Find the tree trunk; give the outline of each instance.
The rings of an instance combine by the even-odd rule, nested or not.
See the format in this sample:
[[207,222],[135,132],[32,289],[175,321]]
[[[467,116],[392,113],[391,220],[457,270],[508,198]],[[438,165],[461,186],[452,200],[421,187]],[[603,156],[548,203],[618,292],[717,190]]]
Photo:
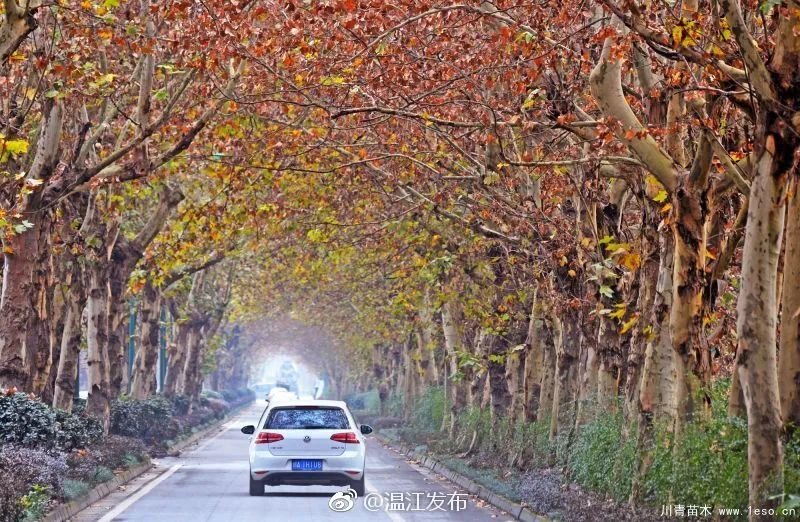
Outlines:
[[181,394],[188,398],[191,404],[195,403],[199,394],[201,382],[201,365],[203,348],[202,323],[195,325],[191,328],[187,337],[187,344],[188,352],[184,369],[181,390]]
[[164,388],[164,394],[168,396],[174,396],[180,393],[188,348],[187,348],[189,329],[187,325],[176,321],[176,332],[175,339],[167,347],[168,360]]
[[487,344],[486,348],[489,354],[487,363],[488,371],[488,384],[490,389],[491,399],[491,410],[493,419],[498,419],[506,417],[509,413],[510,397],[507,380],[506,367],[509,362],[509,356],[507,352],[507,345],[506,341],[498,336],[487,334],[484,339]]
[[551,417],[554,406],[555,377],[556,373],[556,347],[561,341],[556,338],[561,335],[560,330],[560,324],[557,328],[554,320],[543,318],[542,343],[543,352],[542,359],[542,373],[539,391],[540,390],[536,412],[536,420],[543,422]]
[[5,250],[2,295],[0,299],[0,387],[15,387],[21,391],[28,390],[31,383],[31,369],[29,355],[35,352],[35,347],[28,347],[28,325],[34,313],[32,299],[34,293],[33,270],[38,250],[38,238],[41,221],[35,214],[30,216],[29,222],[33,223],[33,228],[22,233],[3,239],[3,246]]
[[28,320],[26,347],[30,363],[31,375],[30,391],[49,401],[53,397],[44,395],[49,383],[53,360],[59,347],[53,342],[52,329],[61,321],[54,303],[55,287],[56,283],[53,279],[53,267],[51,263],[51,227],[52,221],[49,212],[44,212],[36,232],[36,255],[32,267],[32,313]]
[[544,373],[545,343],[545,317],[543,299],[538,296],[538,288],[535,288],[529,325],[523,372],[523,388],[524,392],[523,403],[523,421],[530,422],[537,420],[537,416],[541,391],[541,386]]
[[468,391],[468,403],[470,407],[476,408],[480,408],[482,404],[487,376],[487,368],[486,364],[487,360],[487,346],[486,333],[483,329],[479,329],[476,333],[475,337],[473,354],[476,364],[472,366],[471,375]]
[[555,337],[561,341],[556,343],[556,370],[550,433],[550,439],[553,440],[568,427],[574,426],[575,402],[577,398],[578,367],[582,336],[581,332],[579,312],[573,309],[568,309],[565,313],[565,319],[561,325],[561,333]]
[[[34,300],[37,295],[34,273],[40,252],[39,240],[46,231],[48,219],[41,208],[42,190],[37,190],[21,199],[17,212],[24,213],[28,222],[32,225],[26,232],[3,238],[4,256],[2,291],[0,295],[0,386],[15,387],[21,390],[29,390],[32,383],[32,364],[36,359],[39,347],[29,345],[31,332],[37,337],[40,328],[29,329],[39,303]],[[61,102],[54,100],[45,103],[34,157],[25,179],[49,179],[57,162],[63,117]],[[23,36],[36,25],[27,15],[21,18],[7,14],[7,23],[12,17],[28,29],[19,34]],[[0,33],[0,55],[8,50],[5,46],[10,41],[4,41],[9,35]],[[15,29],[4,24],[3,31]],[[11,46],[16,49],[17,42]]]
[[449,365],[449,376],[444,377],[447,381],[447,410],[449,421],[447,427],[449,438],[453,440],[455,433],[456,419],[459,412],[463,410],[465,403],[464,379],[459,370],[459,353],[464,352],[463,332],[461,328],[462,317],[458,308],[458,302],[448,301],[442,305],[442,323],[446,349],[446,358]]
[[116,397],[120,395],[124,388],[125,375],[127,371],[126,343],[127,337],[127,321],[129,317],[127,302],[124,296],[129,276],[135,265],[133,260],[121,255],[119,248],[113,248],[111,258],[109,280],[109,301],[108,340],[107,349],[109,364],[109,383],[111,396]]
[[639,501],[644,478],[652,462],[654,424],[660,422],[672,427],[677,415],[675,371],[675,357],[670,336],[669,323],[673,286],[672,281],[674,254],[672,233],[665,230],[660,233],[658,276],[648,329],[644,333],[646,345],[638,398],[638,415],[637,446],[639,455],[637,471],[633,481],[630,500],[634,502]]
[[525,395],[523,375],[523,358],[528,348],[520,344],[526,349],[514,351],[508,354],[506,360],[505,378],[507,387],[507,391],[510,401],[508,406],[507,415],[510,421],[516,424],[524,421],[524,405]]
[[411,335],[409,335],[405,344],[403,352],[403,365],[404,369],[403,382],[403,413],[404,419],[408,420],[411,416],[415,401],[417,391],[418,373],[416,370],[416,365],[413,358],[414,354],[414,342]]
[[67,282],[70,286],[67,296],[66,309],[66,315],[61,340],[60,353],[54,391],[53,406],[64,410],[71,411],[74,397],[74,388],[76,380],[82,335],[82,321],[83,311],[86,305],[86,294],[84,290],[82,269],[74,260],[71,270],[71,276]]
[[89,395],[87,405],[87,413],[95,417],[102,422],[106,433],[110,426],[110,409],[112,397],[110,390],[108,371],[108,356],[106,349],[108,338],[108,320],[109,310],[107,280],[104,262],[100,266],[91,266],[89,273],[87,306],[88,310],[88,328],[87,333],[88,353]]
[[651,327],[646,333],[645,357],[642,372],[639,397],[639,407],[640,421],[648,425],[655,419],[673,421],[677,415],[675,358],[670,337],[669,321],[673,300],[673,238],[667,231],[660,234],[660,262],[650,323]]
[[777,379],[776,337],[777,317],[776,280],[785,212],[783,202],[786,190],[787,166],[792,166],[792,147],[776,135],[767,134],[757,165],[757,175],[752,185],[742,262],[742,283],[737,309],[738,348],[736,366],[742,389],[748,417],[748,456],[750,505],[755,508],[775,507],[779,502],[776,497],[783,493],[783,460],[781,406]]
[[138,348],[136,352],[131,380],[132,381],[131,394],[134,398],[141,399],[146,398],[156,392],[156,367],[158,359],[160,344],[159,340],[161,305],[161,293],[148,282],[142,290],[140,303],[141,337]]
[[[659,235],[655,233],[656,227],[652,227],[651,233],[649,215],[653,210],[647,209],[648,216],[645,224],[642,259],[642,265],[639,272],[639,279],[636,309],[639,315],[639,319],[636,325],[631,331],[625,386],[625,418],[638,424],[640,391],[644,372],[643,368],[648,337],[644,330],[649,326],[648,333],[657,326],[651,321],[659,274],[660,260]],[[668,269],[672,270],[671,252]],[[668,336],[668,325],[664,333]],[[668,281],[671,286],[671,273]],[[668,317],[668,307],[667,314],[663,317]]]
[[781,331],[779,357],[779,387],[783,422],[794,429],[800,425],[800,196],[797,192],[800,186],[796,178],[789,193],[785,227],[785,239],[784,270],[780,331]]

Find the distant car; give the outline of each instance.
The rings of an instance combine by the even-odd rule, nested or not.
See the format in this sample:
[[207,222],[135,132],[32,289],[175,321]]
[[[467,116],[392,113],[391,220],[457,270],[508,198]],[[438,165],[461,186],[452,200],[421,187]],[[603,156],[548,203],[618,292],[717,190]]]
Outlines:
[[257,394],[262,394],[265,396],[270,392],[275,385],[271,383],[258,383],[249,387]]
[[286,394],[290,393],[286,388],[279,386],[274,386],[269,392],[266,397],[268,401],[276,396],[280,394]]
[[365,425],[357,425],[346,404],[340,401],[300,400],[286,400],[284,395],[280,395],[267,405],[257,425],[248,425],[241,428],[242,433],[253,435],[249,448],[249,491],[251,496],[263,496],[265,485],[326,485],[349,486],[361,497],[365,491],[365,460],[366,452],[364,436],[372,432],[372,427]]
[[298,370],[292,361],[287,360],[282,363],[278,372],[276,382],[278,386],[282,386],[291,391],[297,391]]

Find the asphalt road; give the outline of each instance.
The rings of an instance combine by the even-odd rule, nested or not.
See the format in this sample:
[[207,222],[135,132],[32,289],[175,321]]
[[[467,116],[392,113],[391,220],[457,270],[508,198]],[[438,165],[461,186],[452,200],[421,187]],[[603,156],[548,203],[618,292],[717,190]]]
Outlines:
[[329,506],[330,497],[345,488],[329,487],[267,487],[265,497],[249,497],[248,490],[247,436],[240,433],[241,426],[256,423],[264,404],[256,404],[226,425],[223,431],[180,457],[164,459],[158,463],[159,469],[132,482],[122,491],[116,492],[75,517],[75,522],[102,521],[237,521],[315,522],[322,521],[456,521],[471,522],[492,520],[508,521],[512,518],[480,500],[458,491],[457,487],[439,475],[408,462],[399,454],[370,437],[367,448],[367,495],[358,499],[349,511],[335,512]]

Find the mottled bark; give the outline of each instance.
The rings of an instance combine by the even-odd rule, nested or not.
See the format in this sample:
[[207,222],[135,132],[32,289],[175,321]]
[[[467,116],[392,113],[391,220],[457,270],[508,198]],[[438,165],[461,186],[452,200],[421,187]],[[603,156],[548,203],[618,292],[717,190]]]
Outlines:
[[673,238],[667,230],[660,234],[660,261],[651,318],[649,320],[650,328],[645,332],[646,338],[645,354],[638,400],[639,404],[640,421],[649,426],[654,419],[674,420],[677,412],[676,395],[676,374],[673,349],[668,326],[673,299],[673,285],[672,281],[673,267]]
[[645,353],[648,342],[648,336],[644,331],[646,327],[655,328],[650,321],[653,311],[660,265],[659,258],[658,235],[654,226],[651,230],[646,220],[646,230],[644,230],[642,262],[639,274],[638,292],[636,306],[639,319],[635,327],[631,330],[624,393],[625,397],[624,406],[625,418],[638,424],[639,404],[640,393],[644,370]]
[[468,403],[470,407],[481,407],[483,403],[484,392],[488,373],[487,366],[487,357],[488,353],[487,346],[488,342],[486,333],[483,329],[479,329],[476,333],[474,342],[473,357],[478,365],[472,368],[470,381],[468,389]]
[[64,325],[62,333],[60,351],[54,390],[53,407],[71,411],[73,402],[82,334],[82,318],[87,298],[82,280],[83,275],[80,267],[75,261],[70,272],[70,276],[65,283],[69,284],[69,288]]
[[33,262],[32,281],[31,289],[33,302],[32,313],[28,320],[26,348],[31,374],[30,391],[42,397],[46,401],[52,400],[52,390],[47,390],[54,358],[57,360],[57,352],[60,346],[54,343],[53,331],[64,318],[58,316],[62,310],[55,304],[56,269],[51,262],[52,245],[51,240],[52,219],[49,212],[44,212],[38,228],[36,241],[37,249]]
[[2,23],[0,26],[0,64],[4,65],[11,55],[15,52],[28,36],[38,26],[34,15],[39,6],[38,2],[33,6],[34,2],[25,1],[22,6],[15,0],[5,0],[4,3],[5,10]]
[[413,349],[414,343],[410,335],[407,339],[403,352],[403,366],[404,370],[403,377],[403,386],[402,390],[403,394],[403,415],[406,420],[410,418],[416,399],[418,388],[418,376],[413,359]]
[[512,422],[517,423],[524,421],[524,401],[525,397],[523,373],[524,365],[523,365],[525,353],[528,348],[524,345],[518,345],[515,350],[508,354],[506,361],[505,377],[509,402],[506,415]]
[[529,322],[528,336],[526,340],[526,350],[523,365],[523,395],[522,400],[523,420],[529,422],[535,421],[537,417],[542,379],[544,372],[545,339],[544,324],[545,306],[543,300],[539,297],[538,288],[535,289]]
[[15,387],[21,390],[28,390],[31,377],[30,367],[26,355],[31,351],[27,346],[27,328],[30,318],[33,314],[32,299],[33,290],[32,271],[37,248],[37,232],[40,225],[33,215],[34,228],[22,234],[15,235],[3,240],[3,245],[6,250],[14,253],[5,253],[2,293],[0,304],[0,387]]
[[775,284],[784,222],[784,207],[782,203],[785,197],[787,169],[792,163],[792,147],[776,134],[768,133],[757,163],[758,170],[752,186],[742,263],[742,283],[737,310],[738,348],[736,366],[746,406],[748,421],[748,455],[750,504],[754,507],[773,507],[779,503],[776,497],[783,493],[783,458],[781,406],[779,395],[776,352],[778,307]]
[[447,381],[447,414],[448,420],[446,429],[450,438],[454,437],[455,433],[456,417],[464,408],[466,401],[464,386],[465,382],[459,370],[459,354],[465,350],[462,326],[463,319],[457,302],[447,301],[442,306],[442,325],[445,342],[446,358],[449,368],[449,375],[445,377]]
[[148,282],[141,291],[139,313],[141,328],[141,333],[136,352],[131,379],[131,394],[134,398],[141,399],[148,397],[156,392],[156,367],[158,359],[160,346],[159,340],[161,305],[161,293]]
[[785,228],[784,274],[781,310],[779,364],[779,387],[783,422],[793,430],[800,426],[800,196],[797,192],[800,186],[796,178],[789,192]]
[[564,319],[561,325],[560,343],[556,344],[556,371],[550,434],[551,441],[574,425],[576,409],[576,400],[578,396],[578,358],[581,350],[582,338],[580,313],[576,310],[568,309],[564,314]]
[[509,414],[509,408],[511,400],[507,378],[506,367],[508,363],[508,346],[504,339],[494,335],[486,334],[484,338],[488,354],[487,363],[488,384],[490,392],[491,413],[494,419],[505,417]]
[[677,414],[675,359],[668,325],[672,303],[672,280],[674,255],[673,246],[673,237],[670,231],[664,229],[660,234],[658,274],[651,314],[647,319],[648,327],[642,334],[646,344],[637,400],[638,423],[637,432],[638,466],[632,485],[630,500],[634,502],[640,501],[641,487],[652,462],[655,424],[659,423],[669,427],[673,426]]
[[541,333],[542,337],[541,345],[542,347],[542,368],[540,385],[539,389],[538,406],[536,410],[536,419],[543,422],[551,418],[554,406],[555,377],[556,373],[556,348],[560,343],[561,330],[560,325],[557,321],[543,318],[543,324]]
[[110,391],[108,372],[108,358],[106,349],[108,330],[108,317],[109,313],[107,279],[105,272],[105,265],[94,266],[89,269],[87,306],[88,312],[88,326],[87,333],[88,355],[87,359],[89,382],[89,393],[87,405],[87,413],[97,418],[103,423],[106,433],[110,424],[110,409],[112,397]]
[[[24,232],[3,238],[4,259],[2,293],[0,297],[0,386],[15,387],[21,390],[28,390],[32,385],[32,370],[40,347],[28,344],[32,341],[38,343],[37,337],[42,334],[46,343],[48,336],[40,324],[37,310],[44,309],[43,303],[36,303],[38,278],[34,276],[34,271],[42,268],[36,266],[41,254],[39,241],[45,236],[48,219],[46,213],[42,211],[42,192],[38,190],[22,198],[17,212],[24,213],[27,220],[32,226]],[[25,179],[43,180],[50,177],[57,163],[64,111],[59,101],[50,101],[45,104],[34,156]],[[6,2],[6,8],[17,9],[16,2]],[[8,17],[3,27],[7,27]]]

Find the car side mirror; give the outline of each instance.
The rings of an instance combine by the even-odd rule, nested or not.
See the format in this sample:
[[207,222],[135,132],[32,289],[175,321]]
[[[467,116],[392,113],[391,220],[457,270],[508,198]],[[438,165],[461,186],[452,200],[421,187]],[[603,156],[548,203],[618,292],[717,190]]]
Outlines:
[[250,435],[254,434],[255,430],[255,426],[253,425],[246,425],[241,428],[241,432],[244,434]]
[[367,435],[373,432],[373,428],[370,426],[365,424],[361,424],[363,425],[360,425],[360,430],[362,434]]

